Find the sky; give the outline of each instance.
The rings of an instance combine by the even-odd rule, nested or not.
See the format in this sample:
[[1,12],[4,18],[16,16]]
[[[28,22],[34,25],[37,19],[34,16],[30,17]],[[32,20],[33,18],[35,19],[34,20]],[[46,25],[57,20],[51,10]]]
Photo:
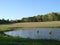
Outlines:
[[53,12],[60,12],[60,0],[0,0],[0,19],[4,18],[5,19],[14,19],[12,20],[16,19],[20,19],[24,17],[30,17],[35,16],[41,14],[45,14]]

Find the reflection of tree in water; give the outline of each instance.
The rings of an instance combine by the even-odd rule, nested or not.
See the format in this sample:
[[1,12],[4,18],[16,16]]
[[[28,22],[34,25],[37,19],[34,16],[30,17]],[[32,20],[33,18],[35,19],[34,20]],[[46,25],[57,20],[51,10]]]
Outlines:
[[39,33],[39,30],[36,32]]
[[50,30],[49,35],[52,35],[52,31],[51,32]]
[[37,32],[37,38],[41,37],[39,35],[39,30],[37,30],[36,34]]
[[51,40],[52,38],[52,31],[50,31],[49,33]]

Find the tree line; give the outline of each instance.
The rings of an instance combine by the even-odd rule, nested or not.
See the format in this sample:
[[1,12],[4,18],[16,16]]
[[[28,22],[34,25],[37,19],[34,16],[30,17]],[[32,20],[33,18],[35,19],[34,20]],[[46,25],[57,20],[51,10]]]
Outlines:
[[52,21],[60,21],[60,13],[56,13],[52,12],[53,13],[49,13],[44,15],[39,15],[31,17],[26,18],[22,18],[22,20],[20,21],[25,22],[39,22]]
[[14,23],[27,22],[40,22],[53,21],[60,21],[60,13],[51,12],[53,13],[49,13],[44,15],[39,15],[31,17],[23,18],[20,20],[12,20],[6,19],[8,20],[2,19],[0,19],[0,24],[9,24]]
[[8,20],[2,19],[0,19],[0,24],[11,24],[21,22],[21,20],[12,20],[6,19]]

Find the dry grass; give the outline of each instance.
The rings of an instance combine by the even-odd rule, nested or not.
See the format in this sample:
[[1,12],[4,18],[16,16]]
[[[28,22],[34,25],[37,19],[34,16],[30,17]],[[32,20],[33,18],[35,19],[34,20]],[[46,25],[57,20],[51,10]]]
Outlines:
[[6,25],[0,25],[0,29],[2,27],[10,27],[23,28],[50,28],[59,27],[60,29],[60,21],[53,21],[49,22],[31,22],[19,23],[12,24]]

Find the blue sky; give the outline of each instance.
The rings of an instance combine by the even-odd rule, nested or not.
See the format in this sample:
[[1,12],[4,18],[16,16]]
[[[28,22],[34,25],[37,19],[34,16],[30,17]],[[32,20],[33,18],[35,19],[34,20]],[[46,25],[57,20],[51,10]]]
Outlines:
[[40,14],[44,14],[52,12],[60,12],[60,0],[0,0],[0,18],[11,19],[20,19],[24,17],[29,17],[34,16]]

